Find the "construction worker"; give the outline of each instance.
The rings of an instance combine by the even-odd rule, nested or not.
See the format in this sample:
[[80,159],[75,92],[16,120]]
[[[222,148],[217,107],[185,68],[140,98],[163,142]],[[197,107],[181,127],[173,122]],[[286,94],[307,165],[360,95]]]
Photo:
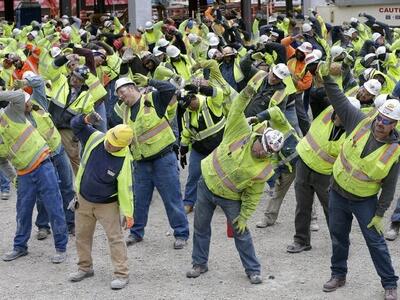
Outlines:
[[[287,252],[294,253],[311,250],[311,246],[310,242],[311,236],[310,229],[311,217],[315,193],[317,195],[323,209],[328,225],[328,194],[333,165],[339,153],[342,144],[345,138],[345,130],[339,116],[335,112],[332,106],[325,108],[311,124],[310,129],[307,134],[299,143],[296,148],[299,155],[296,168],[295,190],[296,202],[294,243],[287,246]],[[360,109],[360,103],[357,99],[353,98],[351,103],[355,108]]]
[[383,215],[392,202],[395,190],[399,167],[398,161],[400,154],[399,135],[395,128],[400,117],[400,104],[398,100],[387,100],[378,110],[378,114],[374,117],[369,117],[352,106],[342,92],[327,74],[328,65],[323,65],[321,69],[327,94],[346,131],[347,136],[342,146],[340,153],[333,166],[333,181],[329,196],[329,227],[332,240],[331,279],[323,285],[323,290],[327,292],[333,291],[345,284],[347,271],[347,262],[349,250],[349,236],[353,215],[356,217],[378,274],[381,278],[381,283],[385,291],[385,299],[397,299],[397,282],[398,278],[395,274],[388,249],[383,235]]
[[191,57],[181,54],[181,52],[176,46],[170,45],[166,47],[166,53],[170,60],[170,63],[174,70],[176,74],[177,74],[183,78],[186,82],[189,82],[191,78],[192,74],[191,68],[194,63],[194,61]]
[[228,222],[234,229],[235,246],[238,251],[247,276],[252,284],[258,284],[262,282],[261,267],[256,255],[251,236],[246,224],[254,211],[264,191],[265,182],[274,175],[273,166],[271,159],[272,154],[279,151],[283,144],[284,138],[282,133],[267,127],[262,134],[252,131],[243,112],[257,90],[253,84],[249,84],[242,91],[233,103],[227,118],[223,139],[220,145],[208,156],[201,162],[202,176],[198,185],[198,194],[194,218],[194,227],[192,261],[193,268],[185,274],[189,278],[195,278],[208,271],[208,259],[211,231],[211,220],[216,207],[220,206],[226,215]]
[[53,165],[50,160],[50,149],[38,130],[34,128],[25,115],[25,102],[30,99],[30,95],[21,91],[9,91],[0,93],[0,101],[7,101],[9,104],[1,115],[0,120],[0,135],[1,139],[0,148],[0,157],[10,159],[17,172],[17,203],[16,207],[17,213],[17,227],[14,242],[13,250],[5,254],[2,258],[5,261],[11,261],[28,254],[28,248],[27,243],[30,237],[32,224],[32,216],[33,208],[37,198],[40,198],[48,214],[52,229],[56,253],[50,260],[54,263],[62,263],[66,258],[66,247],[68,240],[68,233],[63,209],[62,200],[58,185],[56,172]]
[[223,59],[219,66],[223,77],[229,85],[233,88],[238,92],[240,92],[246,82],[242,80],[245,78],[242,71],[240,67],[240,57],[237,52],[237,50],[229,46],[227,46],[222,49]]
[[202,159],[209,155],[221,142],[225,123],[225,118],[222,104],[224,99],[223,90],[209,86],[203,81],[203,85],[197,86],[193,84],[184,86],[187,92],[179,97],[178,102],[184,111],[182,121],[182,128],[180,144],[180,164],[183,169],[187,163],[186,156],[190,148],[189,171],[188,177],[185,188],[185,192],[183,200],[186,213],[190,213],[193,209],[197,196],[197,184],[201,174],[200,164]]
[[[176,138],[166,117],[166,110],[175,92],[175,87],[167,81],[150,80],[144,75],[137,74],[133,76],[137,84],[127,78],[121,78],[116,81],[115,90],[118,96],[123,102],[120,106],[114,107],[119,117],[119,123],[129,124],[134,131],[135,135],[131,148],[135,162],[134,176],[135,204],[135,222],[126,241],[128,246],[143,240],[145,226],[147,225],[148,213],[154,187],[156,187],[162,198],[167,214],[170,225],[174,230],[175,241],[173,249],[181,249],[186,245],[189,234],[189,228],[180,191],[179,174],[176,156],[173,152],[173,148]],[[143,94],[139,92],[137,85],[155,87],[156,91]]]
[[[18,80],[14,82],[20,87],[30,87],[33,91],[32,96],[25,104],[25,116],[38,131],[43,138],[47,143],[51,151],[50,158],[56,170],[58,177],[59,186],[63,202],[63,206],[69,234],[74,234],[75,230],[74,218],[74,214],[68,207],[70,203],[75,197],[75,193],[73,183],[73,175],[72,168],[67,155],[61,142],[61,137],[52,120],[49,114],[45,109],[47,105],[47,99],[45,93],[45,86],[42,78],[29,71],[25,72],[21,81]],[[39,197],[37,204],[38,213],[35,224],[38,228],[37,239],[42,240],[46,238],[50,234],[49,219],[43,202]]]
[[121,226],[120,211],[123,216],[122,226],[126,229],[131,228],[133,224],[133,202],[131,158],[129,147],[133,138],[133,130],[127,125],[122,124],[112,128],[105,134],[91,127],[101,119],[100,115],[94,112],[88,115],[77,115],[70,121],[74,134],[79,140],[84,148],[80,167],[76,179],[76,184],[78,195],[78,199],[74,206],[76,210],[76,247],[79,260],[78,264],[79,268],[77,272],[70,274],[69,281],[76,282],[94,275],[91,253],[96,222],[99,221],[106,233],[110,249],[111,258],[114,268],[114,278],[111,282],[111,289],[122,289],[129,283],[129,276],[127,251]]

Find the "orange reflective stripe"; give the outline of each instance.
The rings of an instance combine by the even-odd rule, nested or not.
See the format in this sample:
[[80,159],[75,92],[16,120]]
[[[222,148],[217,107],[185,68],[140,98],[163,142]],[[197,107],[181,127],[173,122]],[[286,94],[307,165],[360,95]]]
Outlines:
[[90,85],[89,86],[90,91],[91,90],[100,85],[100,82],[101,81],[97,80],[95,82]]
[[326,152],[322,149],[320,147],[318,144],[311,135],[309,132],[305,137],[308,143],[311,147],[321,159],[331,164],[333,164],[335,161],[337,159]]
[[240,148],[248,142],[250,138],[250,136],[244,136],[244,137],[231,144],[229,147],[230,152],[233,152]]
[[49,139],[51,138],[54,132],[55,128],[56,127],[53,127],[49,129],[46,134],[46,138]]
[[325,125],[326,124],[330,121],[332,117],[333,111],[328,112],[323,118],[322,121]]
[[340,160],[346,171],[347,172],[351,174],[351,176],[361,181],[370,182],[380,183],[380,181],[371,179],[370,177],[363,172],[359,170],[353,168],[349,162],[348,162],[343,153],[343,151],[341,151],[340,158]]
[[50,150],[46,144],[38,153],[28,166],[24,169],[22,170],[17,170],[16,173],[20,176],[27,174],[33,171],[38,168],[41,163],[47,158],[50,152]]
[[357,142],[359,140],[367,133],[370,127],[370,122],[367,123],[356,132],[353,137],[353,143]]
[[270,164],[260,172],[260,174],[253,178],[259,180],[264,180],[273,170],[273,166]]
[[240,191],[232,182],[227,176],[222,169],[218,160],[217,154],[217,150],[216,148],[213,152],[213,165],[216,172],[219,177],[226,187],[232,191],[236,193],[239,193]]
[[11,148],[11,150],[15,153],[18,151],[27,140],[34,131],[36,129],[31,125],[29,125],[22,133],[18,138],[14,144]]
[[168,122],[165,119],[163,122],[149,130],[145,132],[141,135],[138,137],[138,141],[141,142],[143,142],[155,136],[165,129],[169,127],[170,126]]
[[380,160],[382,163],[386,164],[389,160],[395,153],[397,150],[399,146],[397,143],[392,143],[385,152],[381,155]]
[[28,59],[24,62],[26,63],[30,66],[29,67],[31,70],[32,71],[37,74],[38,74],[38,71],[36,66]]

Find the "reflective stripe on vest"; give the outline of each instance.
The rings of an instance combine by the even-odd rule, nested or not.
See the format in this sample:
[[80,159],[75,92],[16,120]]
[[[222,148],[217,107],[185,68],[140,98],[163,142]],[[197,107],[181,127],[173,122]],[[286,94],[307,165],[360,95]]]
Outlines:
[[229,149],[231,153],[235,151],[245,145],[250,139],[251,135],[247,135],[229,145]]
[[305,137],[306,140],[310,146],[316,153],[321,159],[331,164],[333,164],[335,161],[337,159],[326,152],[322,149],[311,135],[309,132]]
[[138,141],[141,142],[143,142],[155,136],[165,129],[169,127],[170,127],[169,123],[168,121],[164,119],[162,123],[161,123],[155,127],[145,132],[141,135],[138,137]]
[[212,159],[214,168],[217,174],[226,187],[232,191],[236,193],[239,193],[240,191],[231,181],[224,172],[218,160],[217,153],[218,148],[214,150],[212,155],[213,155]]
[[389,147],[381,156],[379,160],[383,163],[386,164],[389,160],[395,153],[396,152],[398,147],[399,147],[398,143],[392,143]]
[[31,125],[29,125],[22,133],[15,142],[12,146],[11,149],[15,154],[23,145],[34,131],[36,129]]
[[333,111],[331,111],[327,113],[322,119],[322,121],[324,124],[328,124],[332,117]]
[[261,84],[261,82],[267,75],[267,73],[266,72],[261,70],[262,71],[258,71],[249,81],[248,84],[254,87],[255,91],[256,90],[258,89],[258,85],[256,88],[256,86],[258,83]]
[[357,179],[361,181],[369,182],[380,183],[380,181],[371,179],[370,177],[363,172],[359,170],[354,170],[350,163],[347,160],[344,155],[343,151],[341,151],[340,156],[339,154],[341,162],[347,172],[352,176]]
[[27,63],[29,67],[31,70],[32,71],[36,74],[38,74],[38,71],[36,66],[28,59],[24,62]]
[[103,138],[104,140],[105,134],[98,132],[94,138],[90,141],[90,143],[85,145],[84,150],[81,161],[80,163],[81,163],[83,169],[83,171],[85,167],[91,151],[96,143],[100,143]]

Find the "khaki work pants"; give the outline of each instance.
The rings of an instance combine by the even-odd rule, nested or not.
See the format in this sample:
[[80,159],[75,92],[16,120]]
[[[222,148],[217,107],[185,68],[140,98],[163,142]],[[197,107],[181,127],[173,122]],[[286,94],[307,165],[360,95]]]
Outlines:
[[80,149],[78,140],[74,137],[73,131],[70,129],[59,129],[59,131],[61,136],[61,140],[67,154],[70,160],[74,175],[76,175],[78,171],[80,162]]
[[78,263],[79,269],[86,272],[93,268],[93,263],[91,254],[94,234],[97,220],[100,222],[106,233],[110,250],[111,258],[114,268],[114,275],[117,277],[129,277],[127,250],[120,222],[119,206],[117,202],[105,204],[99,204],[86,201],[81,195],[78,195],[78,201],[79,205],[75,212],[76,246],[79,260]]

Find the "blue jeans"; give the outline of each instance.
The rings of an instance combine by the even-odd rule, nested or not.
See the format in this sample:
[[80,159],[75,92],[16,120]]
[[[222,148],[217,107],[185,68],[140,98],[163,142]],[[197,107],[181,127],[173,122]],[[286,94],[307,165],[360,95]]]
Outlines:
[[107,120],[110,120],[111,116],[113,113],[115,104],[116,104],[118,100],[118,97],[119,96],[115,95],[115,83],[117,79],[113,79],[115,80],[110,81],[108,85],[107,86],[107,92],[105,104],[106,114]]
[[95,107],[95,111],[100,115],[102,119],[95,127],[98,130],[104,133],[107,131],[107,119],[105,103],[103,102],[101,103]]
[[173,229],[175,238],[189,239],[189,227],[187,218],[185,213],[180,190],[179,174],[177,160],[175,155],[172,151],[161,157],[150,161],[139,161],[135,162],[134,171],[134,184],[135,202],[134,217],[135,223],[129,232],[137,238],[143,238],[144,234],[144,229],[147,224],[149,207],[151,202],[154,189],[156,187],[161,197],[164,204],[170,225]]
[[400,81],[398,81],[395,86],[394,91],[393,89],[392,95],[395,97],[400,97]]
[[400,198],[398,198],[397,202],[396,207],[391,217],[391,222],[398,223],[400,223]]
[[6,177],[2,171],[0,171],[0,191],[3,192],[9,192],[10,190],[10,182],[9,178]]
[[[228,222],[231,223],[240,213],[241,205],[241,201],[221,198],[213,194],[207,187],[202,177],[198,183],[198,191],[196,207],[194,214],[194,227],[193,242],[192,265],[207,266],[208,261],[211,233],[211,223],[214,211],[217,206],[221,207],[225,214]],[[234,239],[236,248],[238,252],[243,266],[247,275],[256,274],[260,274],[261,270],[261,267],[256,255],[251,235],[247,228],[243,234],[238,234],[234,225]]]
[[299,122],[297,116],[295,105],[294,104],[287,107],[286,106],[286,110],[284,112],[285,116],[289,122],[299,135],[301,134],[301,131],[299,126]]
[[335,191],[331,190],[329,196],[329,226],[332,242],[332,249],[331,266],[332,276],[337,277],[345,277],[347,273],[347,262],[350,242],[349,239],[349,234],[351,230],[353,215],[356,217],[363,235],[366,242],[373,262],[376,270],[381,279],[381,284],[385,289],[397,287],[397,283],[398,277],[395,275],[390,256],[384,237],[372,228],[368,229],[367,226],[375,215],[377,200],[376,196],[366,198],[362,201],[352,201],[345,198],[340,195]]
[[189,164],[188,177],[185,188],[184,205],[194,206],[197,198],[197,186],[199,179],[201,175],[201,160],[207,156],[202,154],[193,149],[192,149],[190,153]]
[[32,223],[32,215],[34,206],[37,198],[41,199],[49,216],[56,250],[65,253],[68,240],[68,235],[64,212],[62,205],[62,200],[57,181],[56,173],[53,165],[49,159],[41,163],[39,167],[29,174],[18,176],[17,202],[16,206],[17,214],[16,218],[17,226],[14,242],[14,250],[26,250],[28,241],[31,235]]
[[[62,198],[64,211],[67,225],[69,229],[75,228],[74,219],[74,212],[68,209],[67,208],[70,202],[75,196],[73,181],[73,177],[72,168],[68,157],[62,145],[60,151],[60,152],[52,157],[52,161],[58,176],[58,183]],[[39,228],[49,228],[49,219],[43,202],[38,197],[37,202],[37,207],[38,213],[35,224]]]

